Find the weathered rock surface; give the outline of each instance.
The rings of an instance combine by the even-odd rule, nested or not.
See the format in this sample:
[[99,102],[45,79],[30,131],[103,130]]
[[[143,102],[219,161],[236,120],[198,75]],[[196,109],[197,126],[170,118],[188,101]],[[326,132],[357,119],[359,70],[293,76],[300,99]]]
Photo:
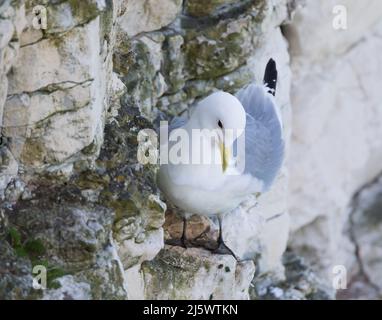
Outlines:
[[248,289],[255,271],[254,265],[252,261],[248,261],[237,263],[233,256],[225,255],[215,255],[206,250],[193,248],[189,249],[185,249],[178,247],[165,247],[165,250],[161,251],[155,259],[142,265],[142,273],[146,287],[145,294],[145,298],[150,299],[202,299],[206,300],[217,299],[249,299]]
[[134,36],[140,33],[161,29],[171,23],[177,16],[180,12],[182,7],[182,0],[162,0],[159,6],[156,0],[128,0],[123,5],[124,12],[119,21],[120,28],[130,36]]
[[[9,37],[0,30],[2,42],[1,77],[7,76],[0,86],[3,94],[3,83],[8,83],[5,100],[1,95],[1,197],[1,260],[5,265],[1,267],[2,277],[0,298],[124,299],[126,295],[124,272],[113,235],[116,210],[97,203],[107,177],[98,178],[87,170],[94,165],[102,144],[104,127],[108,114],[108,104],[117,100],[122,88],[112,71],[112,56],[115,38],[112,28],[119,11],[118,3],[105,5],[102,1],[63,2],[56,4],[44,2],[49,18],[48,31],[42,35],[31,26],[31,15],[35,1],[4,1],[0,7],[1,21],[13,22]],[[44,292],[32,288],[32,268],[38,265],[46,268],[48,289]]]
[[250,293],[252,299],[283,300],[328,300],[334,298],[331,288],[327,287],[323,281],[317,276],[305,262],[303,258],[297,256],[291,252],[286,252],[283,257],[283,263],[285,267],[285,279],[283,280],[275,279],[266,275],[254,278]]
[[382,177],[379,177],[367,185],[358,192],[353,201],[349,221],[347,227],[347,234],[351,240],[355,248],[356,262],[351,266],[349,279],[348,290],[344,290],[338,293],[339,298],[357,299],[361,298],[374,299],[381,299],[382,295],[382,282],[380,276],[382,265],[382,257],[381,250],[382,238],[381,234],[382,222]]
[[[19,38],[26,23],[25,16],[25,9],[21,1],[16,1],[12,4],[11,1],[3,1],[0,5],[0,126],[2,126],[2,121],[4,110],[4,105],[7,98],[9,82],[7,75],[10,70],[12,65],[16,62],[20,45],[19,42]],[[6,145],[6,140],[1,134],[0,139],[0,144],[1,148],[0,153],[0,199],[2,199],[4,190],[13,177],[16,176],[18,169],[18,165],[9,149]]]
[[335,30],[331,24],[335,16],[332,12],[334,4],[329,1],[320,4],[314,1],[307,1],[307,6],[297,13],[293,24],[286,27],[285,33],[289,40],[293,56],[292,71],[295,76],[292,87],[293,120],[292,125],[293,131],[290,152],[290,167],[289,208],[291,215],[291,229],[290,246],[306,258],[327,282],[331,283],[332,269],[337,265],[344,265],[349,269],[355,263],[354,244],[344,232],[345,223],[349,218],[349,208],[354,194],[365,184],[382,171],[382,138],[381,123],[382,119],[381,92],[378,88],[379,74],[382,64],[381,56],[370,53],[379,51],[382,43],[380,36],[382,25],[378,22],[382,16],[382,7],[379,1],[370,1],[361,11],[360,2],[348,0],[343,3],[347,10],[347,30]]
[[[284,0],[259,1],[241,0],[192,0],[64,1],[4,0],[0,5],[0,299],[330,299],[334,297],[327,271],[334,265],[343,264],[349,269],[350,291],[337,297],[379,297],[382,283],[370,279],[380,278],[379,192],[374,185],[364,190],[352,201],[353,194],[382,170],[381,93],[379,86],[380,55],[369,53],[381,51],[381,3],[371,0],[365,7],[355,0],[343,1],[348,10],[349,30],[335,31],[332,27],[332,2]],[[138,134],[142,129],[157,129],[160,122],[191,109],[195,102],[214,91],[223,90],[234,93],[251,81],[261,82],[266,62],[272,57],[277,61],[279,76],[276,99],[281,108],[287,151],[284,167],[270,192],[252,197],[224,218],[222,230],[225,241],[239,259],[214,253],[219,231],[217,220],[194,216],[188,219],[186,231],[188,249],[178,246],[184,225],[178,210],[161,198],[155,179],[157,164],[143,165],[137,162]],[[36,264],[47,269],[47,290],[33,290],[33,268]],[[34,5],[44,5],[47,13],[47,30],[35,29],[32,25]],[[285,252],[290,231],[289,245],[293,252]]]

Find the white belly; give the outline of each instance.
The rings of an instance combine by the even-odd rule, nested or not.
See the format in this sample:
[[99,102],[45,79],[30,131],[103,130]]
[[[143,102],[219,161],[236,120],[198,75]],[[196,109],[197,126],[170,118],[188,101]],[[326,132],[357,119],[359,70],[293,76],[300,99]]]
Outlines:
[[158,176],[158,186],[168,199],[175,205],[188,213],[197,214],[207,216],[227,213],[237,207],[240,203],[246,199],[248,195],[252,192],[248,186],[250,181],[242,178],[240,181],[241,186],[237,186],[237,182],[238,180],[233,177],[224,183],[219,187],[214,190],[205,189],[199,186],[187,185],[186,184],[180,185],[175,184],[170,179],[167,170],[167,166],[162,166],[159,171]]

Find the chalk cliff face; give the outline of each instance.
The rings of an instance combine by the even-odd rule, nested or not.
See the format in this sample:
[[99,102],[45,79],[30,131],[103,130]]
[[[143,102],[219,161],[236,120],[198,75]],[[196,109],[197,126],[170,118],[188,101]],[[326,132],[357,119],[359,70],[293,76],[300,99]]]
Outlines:
[[[361,194],[367,194],[370,189],[370,199],[376,199],[366,206],[375,207],[375,218],[382,216],[375,193],[368,186],[382,171],[382,111],[380,83],[380,74],[382,66],[382,57],[376,53],[381,50],[382,14],[382,4],[377,1],[368,1],[364,3],[348,0],[341,3],[347,10],[347,30],[334,30],[332,24],[334,1],[317,2],[309,1],[303,9],[297,12],[293,24],[286,28],[286,33],[290,43],[290,51],[293,57],[291,66],[294,77],[292,84],[291,95],[293,108],[292,133],[289,163],[290,182],[288,191],[289,211],[292,216],[290,246],[309,261],[327,282],[332,282],[333,266],[344,265],[347,270],[349,288],[355,280],[357,286],[360,278],[366,279],[365,286],[374,292],[374,297],[380,296],[382,287],[379,281],[380,275],[373,269],[381,264],[381,254],[373,249],[380,246],[381,239],[376,232],[380,222],[373,220],[374,228],[369,224],[370,240],[365,239],[365,223],[369,219],[364,205],[357,200],[355,209],[353,195],[365,187]],[[349,290],[338,293],[347,295]]]
[[[352,198],[368,182],[382,171],[382,109],[378,78],[382,63],[379,53],[382,25],[376,23],[382,17],[382,5],[375,0],[362,9],[357,1],[345,1],[348,11],[348,30],[335,31],[332,26],[332,1],[254,0],[214,0],[206,4],[203,0],[21,1],[0,1],[0,299],[258,299],[328,299],[334,297],[329,270],[339,264],[347,266],[350,290],[340,297],[379,297],[382,284],[372,279],[380,276],[382,253],[377,249],[380,244],[380,182],[376,181]],[[240,262],[228,255],[216,255],[209,250],[216,245],[218,233],[217,221],[197,216],[189,218],[187,230],[190,248],[185,249],[172,244],[180,237],[183,223],[175,208],[162,197],[155,183],[156,165],[142,165],[137,162],[138,132],[142,129],[157,129],[160,120],[166,120],[186,110],[200,99],[218,89],[233,93],[252,81],[261,81],[265,64],[271,56],[277,61],[279,72],[277,99],[282,111],[287,149],[284,166],[270,192],[249,199],[223,219],[223,233],[227,244],[239,258]],[[33,289],[33,267],[43,265],[47,270],[47,290]],[[41,4],[47,12],[47,29],[33,28],[33,7]],[[353,24],[355,11],[365,18]]]

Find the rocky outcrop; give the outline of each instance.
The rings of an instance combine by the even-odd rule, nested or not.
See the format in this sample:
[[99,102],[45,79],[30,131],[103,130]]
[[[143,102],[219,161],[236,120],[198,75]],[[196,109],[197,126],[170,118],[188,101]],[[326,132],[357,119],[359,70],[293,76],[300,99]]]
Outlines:
[[[108,116],[108,105],[119,96],[123,85],[112,71],[112,57],[115,40],[115,34],[112,27],[120,11],[116,2],[89,1],[52,3],[46,0],[43,4],[49,17],[47,29],[35,29],[32,24],[34,1],[4,1],[1,7],[2,18],[7,12],[11,19],[18,14],[17,23],[25,22],[24,26],[16,26],[10,29],[11,40],[4,50],[6,58],[7,48],[17,48],[17,57],[11,61],[3,60],[8,83],[6,100],[2,105],[2,172],[1,195],[2,229],[2,262],[17,256],[20,262],[14,264],[15,272],[6,267],[2,268],[2,274],[0,296],[7,298],[42,298],[47,299],[60,296],[67,298],[80,298],[77,286],[86,286],[89,298],[126,298],[126,292],[122,266],[113,237],[113,227],[116,213],[113,209],[96,202],[101,187],[95,181],[92,188],[88,188],[87,170],[94,168],[103,140],[104,125]],[[33,268],[38,265],[45,267],[47,274],[47,288],[45,292],[33,289],[31,280]],[[62,293],[55,293],[55,289]]]
[[380,50],[382,26],[380,20],[382,13],[381,2],[371,1],[365,7],[358,2],[349,0],[343,3],[347,11],[347,29],[334,30],[333,20],[336,15],[332,13],[333,5],[327,1],[324,5],[309,0],[304,8],[297,12],[293,24],[286,27],[285,33],[289,40],[293,56],[292,69],[294,76],[292,88],[293,122],[293,131],[291,143],[290,166],[289,209],[292,216],[290,246],[309,261],[328,283],[332,283],[333,269],[336,265],[344,265],[349,272],[355,262],[355,247],[344,230],[349,217],[353,195],[382,171],[381,153],[382,147],[382,133],[381,129],[382,109],[380,103],[382,97],[379,88],[379,73],[382,63],[380,56],[373,53]]
[[[287,18],[286,2],[273,2],[233,1],[211,5],[207,12],[199,12],[203,2],[197,1],[187,1],[183,10],[183,15],[178,15],[165,29],[160,22],[156,28],[161,30],[144,33],[128,29],[132,12],[128,11],[120,17],[119,46],[115,49],[114,67],[127,87],[127,92],[122,98],[122,106],[135,106],[140,114],[156,123],[162,119],[168,119],[184,111],[201,98],[218,89],[234,92],[257,77],[260,82],[265,64],[271,56],[275,57],[280,65],[280,85],[278,98],[286,119],[290,113],[289,96],[290,75],[287,45],[278,26]],[[247,284],[246,292],[253,276],[247,272],[253,268],[230,265],[230,270],[237,276],[227,279],[227,285],[216,287],[212,283],[217,280],[215,270],[210,274],[200,267],[189,270],[187,266],[190,259],[199,260],[204,251],[189,249],[184,252],[166,247],[149,263],[143,263],[141,270],[130,260],[124,258],[127,279],[139,278],[128,291],[132,298],[170,298],[243,298],[248,297],[248,293],[242,292],[243,282]],[[286,246],[289,220],[285,198],[279,196],[286,189],[287,179],[285,171],[271,192],[258,198],[254,197],[224,219],[223,232],[227,244],[248,267],[254,259],[258,273],[271,273],[283,278],[281,258]],[[216,221],[194,216],[190,219],[187,230],[191,247],[214,249],[218,233]],[[180,237],[183,224],[174,208],[169,207],[164,228],[164,238],[168,244],[175,244]],[[175,258],[182,267],[177,269],[175,278],[167,284],[157,281],[165,281],[162,275],[172,276],[171,265],[166,261],[176,253]],[[220,265],[223,257],[207,255],[201,260],[210,261],[211,265]],[[119,246],[124,255],[133,253],[131,241]],[[154,258],[152,241],[147,255],[140,253],[143,258]],[[205,282],[211,282],[211,288],[203,292],[197,292]],[[186,290],[180,282],[190,277],[194,278]],[[168,290],[157,291],[157,287],[168,286]],[[145,13],[139,12],[135,16],[146,14],[151,10],[147,7]],[[126,68],[126,60],[131,62],[130,68]],[[286,131],[289,136],[288,122],[286,120]],[[237,238],[239,232],[243,237]],[[227,277],[231,275],[222,273]]]
[[380,280],[380,273],[382,260],[381,257],[381,245],[382,241],[381,237],[382,183],[382,178],[381,176],[366,185],[357,193],[352,202],[349,220],[346,226],[346,234],[354,246],[355,258],[356,261],[351,265],[349,271],[350,275],[349,280],[349,290],[339,292],[339,298],[344,299],[366,298],[369,299],[381,299],[382,295],[382,284]]
[[323,280],[319,278],[316,274],[306,263],[303,258],[296,256],[293,252],[287,251],[283,256],[283,263],[285,267],[285,279],[275,279],[267,275],[260,276],[253,279],[253,285],[251,286],[250,293],[252,299],[257,300],[329,300],[334,298],[333,292],[330,287],[327,286]]
[[[10,1],[6,1],[1,4],[0,11],[0,24],[1,28],[0,39],[0,109],[0,119],[3,119],[4,105],[7,98],[8,88],[9,84],[7,75],[12,65],[16,60],[20,44],[18,39],[23,30],[26,21],[24,17],[25,13],[25,9],[21,4],[16,2],[17,6],[11,6]],[[0,154],[1,159],[0,184],[0,195],[2,194],[7,185],[17,173],[18,169],[18,164],[8,147],[5,146],[6,142],[6,138],[1,135],[1,142],[2,148]]]
[[[235,92],[245,84],[262,75],[265,62],[272,56],[279,60],[281,80],[279,98],[284,114],[289,115],[289,60],[286,43],[278,27],[287,17],[286,0],[272,3],[245,1],[215,2],[203,10],[201,1],[178,1],[170,0],[157,5],[149,1],[99,1],[44,3],[48,18],[47,30],[36,30],[32,25],[34,1],[19,1],[20,15],[25,16],[25,25],[19,27],[18,33],[9,29],[6,44],[13,38],[18,47],[18,58],[1,74],[10,82],[2,97],[3,174],[2,179],[3,242],[6,260],[20,253],[19,275],[5,278],[1,293],[4,297],[15,297],[11,288],[14,281],[23,281],[22,297],[38,297],[46,299],[64,297],[78,298],[82,291],[84,298],[158,298],[162,297],[197,298],[248,298],[248,288],[254,274],[254,259],[259,272],[273,272],[282,277],[281,256],[285,248],[288,230],[288,218],[285,201],[277,196],[286,186],[286,176],[281,177],[272,193],[257,200],[253,198],[225,219],[223,231],[227,242],[244,262],[237,264],[233,257],[214,255],[202,248],[185,250],[164,246],[164,239],[171,240],[171,229],[177,228],[168,217],[163,231],[166,206],[159,196],[155,181],[156,166],[142,166],[136,161],[138,131],[142,129],[156,128],[159,119],[168,119],[185,110],[199,99],[217,89]],[[159,292],[156,288],[164,286],[159,274],[170,274],[172,259],[185,268],[176,273],[180,280],[193,274],[193,282],[188,289],[181,285],[173,292],[170,288],[177,285],[168,280],[168,292]],[[43,293],[31,289],[31,275],[26,271],[41,263],[48,269],[48,289]],[[197,237],[197,225],[202,224],[206,230],[216,230],[216,221],[200,221],[195,216],[195,224],[188,230]],[[204,241],[194,242],[191,246],[211,248],[216,238],[208,240],[212,231],[208,231]],[[245,237],[237,239],[236,235],[240,226],[235,223],[238,215],[247,222],[247,230],[240,230]],[[210,283],[208,291],[200,292],[201,284]],[[30,243],[38,246],[37,250],[29,250]],[[275,229],[279,229],[277,239],[272,236]],[[189,260],[195,260],[195,265],[187,266]],[[10,10],[17,10],[7,1]]]
[[148,299],[202,299],[206,300],[219,299],[249,299],[248,290],[255,271],[252,260],[238,263],[235,258],[229,255],[217,255],[203,249],[199,249],[195,248],[185,249],[178,247],[168,247],[166,246],[152,262],[145,262],[142,266],[142,271],[145,287],[144,297]]
[[[65,1],[4,0],[0,6],[0,298],[14,299],[332,299],[334,295],[327,269],[339,264],[347,266],[351,278],[351,293],[339,297],[379,296],[382,285],[372,279],[379,276],[378,245],[378,193],[374,187],[366,187],[352,202],[353,194],[381,171],[381,112],[378,85],[379,55],[370,56],[367,66],[362,60],[372,52],[379,52],[381,27],[377,23],[381,10],[379,2],[373,0],[363,13],[367,18],[349,27],[348,31],[333,31],[330,2],[283,0],[259,1],[245,0],[171,0]],[[143,129],[157,130],[160,122],[187,111],[202,98],[218,89],[234,93],[251,81],[261,82],[265,65],[271,56],[277,61],[279,77],[276,99],[282,111],[287,153],[283,169],[269,193],[251,197],[223,219],[223,233],[226,243],[239,259],[213,253],[218,235],[217,220],[192,215],[186,224],[187,248],[178,246],[184,224],[176,208],[162,198],[155,181],[157,165],[137,162],[138,134]],[[32,23],[35,5],[43,5],[47,15],[47,29],[36,29]],[[47,289],[41,290],[33,287],[36,265],[47,270]],[[358,1],[345,1],[350,17],[361,12]]]

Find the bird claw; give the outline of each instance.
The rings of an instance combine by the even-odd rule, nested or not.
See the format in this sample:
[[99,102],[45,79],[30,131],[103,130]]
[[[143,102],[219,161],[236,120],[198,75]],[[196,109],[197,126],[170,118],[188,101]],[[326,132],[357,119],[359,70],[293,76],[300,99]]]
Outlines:
[[[237,262],[241,262],[238,258],[234,253],[224,242],[220,242],[216,248],[210,251],[214,254],[225,255],[230,255],[234,257]],[[182,238],[178,239],[170,239],[165,241],[166,245],[176,246],[183,247],[181,248],[187,249],[191,247],[187,245],[187,240]]]

